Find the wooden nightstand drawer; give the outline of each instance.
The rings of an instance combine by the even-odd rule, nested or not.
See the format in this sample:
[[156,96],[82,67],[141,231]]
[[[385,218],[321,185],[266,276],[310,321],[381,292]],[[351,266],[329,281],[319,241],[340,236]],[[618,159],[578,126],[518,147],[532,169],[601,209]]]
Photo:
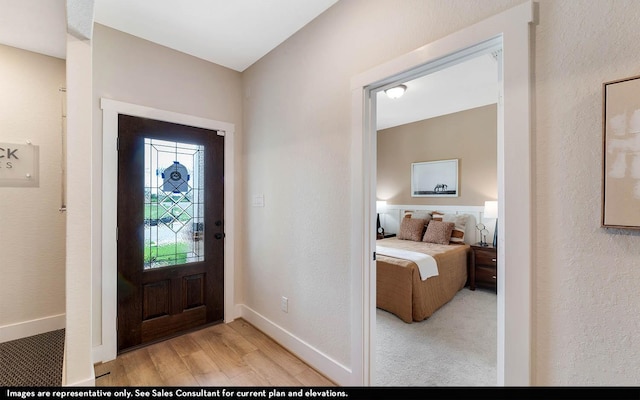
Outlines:
[[471,255],[469,269],[469,286],[470,290],[475,290],[476,285],[485,287],[497,290],[497,249],[491,246],[471,245]]
[[483,250],[475,250],[475,261],[476,265],[497,266],[497,259],[495,250],[489,251]]
[[476,265],[475,274],[476,284],[485,283],[483,284],[496,285],[497,283],[497,272],[496,268],[490,268],[482,266]]

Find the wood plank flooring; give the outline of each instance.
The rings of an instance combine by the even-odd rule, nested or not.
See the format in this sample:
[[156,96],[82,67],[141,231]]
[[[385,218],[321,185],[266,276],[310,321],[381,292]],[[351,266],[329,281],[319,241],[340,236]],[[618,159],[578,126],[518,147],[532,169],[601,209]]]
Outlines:
[[115,360],[95,365],[96,386],[273,386],[335,386],[337,385],[319,373],[246,321],[239,319],[227,324],[220,324],[121,354]]

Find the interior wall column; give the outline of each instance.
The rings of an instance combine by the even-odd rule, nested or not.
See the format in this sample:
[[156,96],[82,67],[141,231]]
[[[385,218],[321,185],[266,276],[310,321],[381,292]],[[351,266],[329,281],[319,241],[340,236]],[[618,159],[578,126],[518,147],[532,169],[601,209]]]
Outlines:
[[68,24],[66,70],[67,102],[67,163],[66,170],[67,194],[66,255],[66,336],[63,386],[95,386],[95,378],[92,359],[92,291],[92,235],[92,178],[92,50],[90,38],[93,21],[93,1],[67,0],[67,12]]

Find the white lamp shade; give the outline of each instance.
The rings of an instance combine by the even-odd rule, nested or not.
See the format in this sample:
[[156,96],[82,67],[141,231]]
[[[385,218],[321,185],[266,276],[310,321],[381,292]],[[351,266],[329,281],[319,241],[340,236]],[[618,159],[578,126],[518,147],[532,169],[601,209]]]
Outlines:
[[496,201],[485,201],[483,217],[487,219],[497,219],[498,217],[498,202]]
[[386,208],[387,204],[387,202],[383,200],[379,200],[377,201],[376,202],[376,206],[377,210],[384,210]]

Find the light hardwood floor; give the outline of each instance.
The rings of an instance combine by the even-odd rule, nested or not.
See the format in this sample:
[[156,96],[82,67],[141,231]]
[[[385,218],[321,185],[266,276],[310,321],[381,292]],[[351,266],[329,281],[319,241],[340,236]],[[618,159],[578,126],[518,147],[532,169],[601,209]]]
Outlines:
[[240,319],[227,324],[221,324],[209,327],[161,342],[121,354],[114,361],[95,364],[96,386],[336,386],[336,384],[320,374],[246,321]]

